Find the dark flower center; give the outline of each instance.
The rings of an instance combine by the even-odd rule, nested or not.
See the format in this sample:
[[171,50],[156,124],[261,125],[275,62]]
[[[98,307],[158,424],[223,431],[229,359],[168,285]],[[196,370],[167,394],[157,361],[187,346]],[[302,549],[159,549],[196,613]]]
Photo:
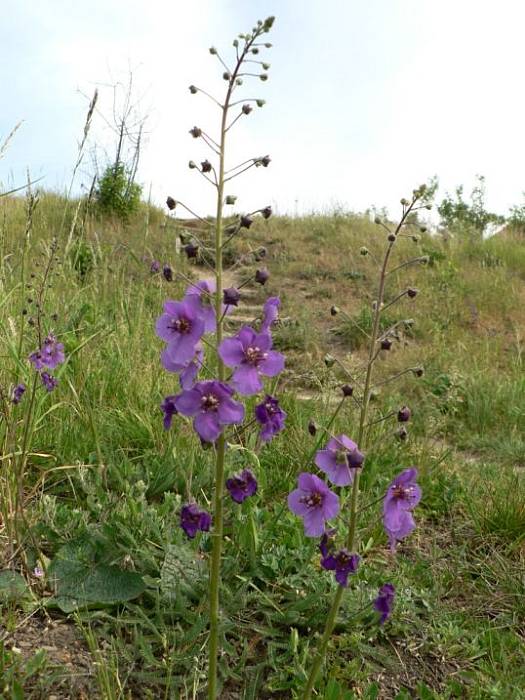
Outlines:
[[406,488],[400,485],[397,485],[392,488],[392,496],[397,499],[408,499],[413,491],[413,487]]
[[321,506],[323,502],[323,495],[317,492],[313,492],[308,496],[302,497],[301,502],[305,503],[308,507],[313,508]]
[[245,357],[247,362],[252,365],[257,366],[261,362],[267,358],[268,353],[262,351],[256,346],[252,347],[248,347],[245,351]]
[[201,401],[201,406],[204,411],[216,411],[219,405],[219,398],[212,394],[202,396]]
[[270,416],[272,416],[277,413],[278,409],[278,408],[273,402],[267,401],[264,405],[267,412]]
[[182,317],[173,321],[170,325],[173,330],[181,334],[186,334],[190,332],[192,324],[190,320],[184,317]]

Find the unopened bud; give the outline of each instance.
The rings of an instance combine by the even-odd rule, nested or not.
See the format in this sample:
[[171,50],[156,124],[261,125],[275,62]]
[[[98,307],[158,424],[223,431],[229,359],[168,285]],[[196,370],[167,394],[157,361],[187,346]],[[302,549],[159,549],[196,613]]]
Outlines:
[[245,228],[249,229],[253,223],[253,219],[248,216],[242,216],[240,219],[239,224],[241,228]]
[[213,46],[209,48],[209,53],[212,55],[216,55],[217,53],[217,49]]
[[198,91],[197,87],[194,85],[190,85],[189,88],[190,93],[192,94],[196,94]]
[[192,136],[194,138],[199,138],[202,134],[202,130],[196,126],[194,126],[189,132]]
[[419,227],[421,228],[419,229],[421,233],[425,233],[427,230],[427,226],[423,225]]
[[237,199],[237,196],[233,195],[227,195],[225,199],[225,204],[228,205],[234,205]]
[[402,423],[407,422],[410,420],[411,416],[411,410],[407,406],[403,406],[403,407],[399,409],[397,416],[398,421]]
[[231,78],[231,74],[227,71],[225,71],[222,76],[224,80],[229,81]]
[[256,47],[255,47],[251,49],[252,54],[257,55],[259,53],[259,49]]
[[317,427],[316,423],[312,420],[310,420],[308,424],[308,431],[311,436],[315,436],[317,432]]
[[212,164],[206,159],[205,161],[201,162],[201,170],[204,174],[205,173],[211,172],[212,168]]
[[409,298],[414,298],[416,297],[418,293],[418,289],[414,288],[408,288],[407,290],[407,294]]
[[432,209],[432,205],[430,203],[425,205],[425,209],[430,210]]
[[170,196],[168,196],[166,202],[166,204],[169,210],[171,211],[175,209],[177,204],[176,200],[175,200]]
[[347,462],[350,468],[360,468],[362,465],[364,460],[364,456],[357,447],[352,451],[347,454]]
[[263,73],[259,75],[260,80],[263,81],[267,81],[268,79],[268,75],[265,73]]
[[365,256],[366,256],[369,254],[369,250],[364,246],[363,245],[360,249],[360,255]]
[[269,70],[271,64],[263,62],[261,65],[264,70]]
[[420,263],[424,265],[428,264],[430,260],[430,257],[427,255],[420,257]]
[[198,254],[199,249],[198,246],[192,243],[188,243],[184,248],[184,251],[189,259],[196,258]]
[[260,159],[260,162],[263,167],[268,167],[268,166],[271,161],[270,157],[267,155]]
[[388,338],[384,338],[381,342],[381,349],[387,351],[391,349],[392,345],[392,341]]
[[231,287],[223,290],[223,301],[225,305],[230,306],[237,306],[240,299],[240,293],[235,287]]
[[328,354],[327,353],[324,357],[324,363],[327,368],[331,368],[335,363],[335,359],[332,355]]
[[424,372],[424,368],[422,367],[416,367],[418,368],[414,368],[413,372],[415,376],[419,378],[423,376]]
[[235,82],[236,85],[239,86],[243,85],[243,81],[242,78],[238,77]]
[[261,108],[262,107],[265,105],[266,101],[263,99],[257,99],[256,102],[257,106]]
[[242,106],[242,113],[246,115],[249,115],[253,109],[251,105],[247,103]]
[[191,159],[188,163],[188,167],[191,169],[193,169],[197,168],[197,167],[196,163],[192,160]]
[[255,281],[260,284],[263,285],[266,283],[270,276],[269,271],[265,268],[260,268],[262,269],[257,269],[255,275]]
[[271,206],[267,206],[261,210],[261,215],[266,219],[270,218],[272,214],[272,210]]
[[339,307],[335,306],[337,305],[332,305],[330,309],[330,312],[331,316],[336,316],[340,311]]
[[377,225],[381,225],[382,223],[382,221],[380,217],[375,215],[374,222]]
[[415,234],[411,236],[411,240],[415,243],[418,243],[420,240],[419,236]]
[[395,432],[395,436],[398,440],[402,441],[406,441],[406,440],[408,436],[408,432],[407,430],[404,426]]
[[395,234],[391,233],[388,236],[388,241],[391,242],[395,242],[396,238]]
[[238,39],[234,39],[233,41],[233,45],[234,47],[238,47],[239,46],[239,42]]
[[353,394],[354,390],[352,386],[347,384],[346,384],[341,387],[341,391],[342,391],[344,397],[351,397]]
[[406,198],[402,198],[400,201],[400,204],[403,206],[407,206],[409,203],[407,199]]

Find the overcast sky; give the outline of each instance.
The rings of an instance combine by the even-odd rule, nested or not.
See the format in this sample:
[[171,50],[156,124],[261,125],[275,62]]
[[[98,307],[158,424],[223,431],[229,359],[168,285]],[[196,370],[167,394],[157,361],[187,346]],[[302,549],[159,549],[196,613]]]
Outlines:
[[[220,65],[207,49],[212,44],[231,57],[231,41],[239,32],[248,30],[259,17],[277,16],[269,39],[275,45],[268,53],[270,80],[246,85],[245,96],[266,98],[266,106],[241,121],[232,136],[231,165],[250,157],[270,154],[271,167],[254,169],[230,186],[245,211],[271,203],[279,212],[307,212],[340,206],[354,210],[385,205],[394,211],[399,198],[436,173],[444,192],[463,182],[469,192],[477,173],[486,175],[488,206],[502,213],[521,200],[525,187],[524,50],[525,2],[514,0],[191,0],[90,0],[84,3],[67,0],[2,0],[2,21],[0,25],[0,83],[1,87],[0,140],[19,120],[24,120],[0,166],[2,186],[23,181],[27,168],[46,188],[63,189],[68,185],[84,123],[87,101],[97,85],[126,79],[127,68],[132,66],[149,133],[139,169],[139,180],[158,203],[170,194],[204,213],[213,212],[211,191],[201,177],[187,168],[188,159],[203,160],[208,154],[201,143],[191,139],[187,130],[196,124],[216,135],[218,124],[216,110],[200,95],[192,96],[187,89],[192,82],[220,95],[225,88]],[[111,142],[101,115],[95,117],[92,136],[105,145]],[[104,115],[111,116],[112,92],[102,87],[98,107]],[[77,177],[77,185],[90,182],[88,159]]]

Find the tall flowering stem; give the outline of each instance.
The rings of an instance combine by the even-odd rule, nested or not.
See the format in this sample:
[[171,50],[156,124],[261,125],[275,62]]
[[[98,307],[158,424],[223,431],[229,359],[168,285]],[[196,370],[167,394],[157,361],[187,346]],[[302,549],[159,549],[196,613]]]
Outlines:
[[[372,329],[369,339],[369,348],[365,379],[362,395],[359,417],[359,426],[357,444],[359,451],[364,452],[368,445],[368,416],[372,386],[373,372],[375,361],[378,355],[377,344],[380,338],[379,330],[389,263],[394,246],[402,229],[406,226],[409,215],[414,211],[417,203],[425,193],[425,186],[414,191],[411,201],[403,200],[403,211],[402,216],[394,232],[389,231],[386,249],[380,270],[377,297],[374,304]],[[309,700],[312,696],[313,689],[325,657],[328,644],[333,631],[339,609],[344,595],[345,586],[339,585],[331,605],[326,621],[324,630],[303,693],[304,700]],[[356,532],[359,510],[358,506],[359,494],[360,469],[355,469],[353,478],[348,523],[348,533],[346,541],[347,551],[352,552],[356,547]]]

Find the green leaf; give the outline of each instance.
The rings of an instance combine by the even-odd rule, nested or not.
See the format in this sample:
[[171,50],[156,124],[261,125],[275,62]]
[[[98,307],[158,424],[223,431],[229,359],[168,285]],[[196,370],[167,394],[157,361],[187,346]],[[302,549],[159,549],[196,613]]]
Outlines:
[[17,601],[23,599],[28,591],[28,587],[24,578],[17,572],[10,570],[2,570],[0,573],[0,601]]

